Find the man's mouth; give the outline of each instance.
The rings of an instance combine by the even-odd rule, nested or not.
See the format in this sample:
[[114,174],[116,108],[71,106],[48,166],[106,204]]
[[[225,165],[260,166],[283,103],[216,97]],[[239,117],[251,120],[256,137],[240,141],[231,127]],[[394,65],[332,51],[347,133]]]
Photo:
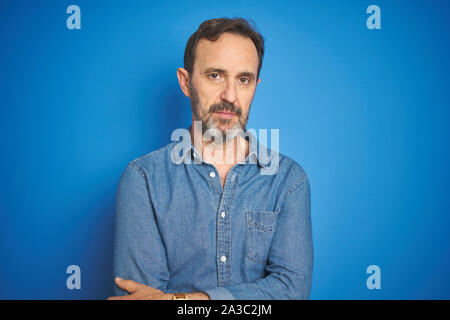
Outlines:
[[224,118],[231,118],[236,115],[234,112],[226,111],[221,111],[219,112],[214,112],[217,114],[221,117]]

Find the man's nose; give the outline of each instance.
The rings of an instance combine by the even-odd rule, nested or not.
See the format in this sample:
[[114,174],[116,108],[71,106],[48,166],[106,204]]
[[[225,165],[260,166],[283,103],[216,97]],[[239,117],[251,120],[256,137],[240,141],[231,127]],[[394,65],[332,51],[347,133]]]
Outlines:
[[236,86],[234,82],[235,81],[227,80],[224,88],[221,95],[221,99],[226,101],[230,103],[235,103],[237,99],[237,93]]

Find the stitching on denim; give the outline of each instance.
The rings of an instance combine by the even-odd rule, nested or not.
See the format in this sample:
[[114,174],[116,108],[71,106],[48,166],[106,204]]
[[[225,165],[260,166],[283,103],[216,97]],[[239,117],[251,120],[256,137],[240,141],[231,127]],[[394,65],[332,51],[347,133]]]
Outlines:
[[271,226],[262,225],[258,225],[255,223],[253,223],[249,221],[248,225],[256,228],[264,232],[273,232],[274,230],[275,229]]
[[130,162],[129,165],[135,168],[141,175],[144,179],[146,179],[146,175],[144,171],[140,168],[138,164],[136,164],[136,161],[138,160],[134,160]]
[[305,176],[299,181],[295,183],[289,188],[284,197],[284,200],[293,192],[303,183],[307,180],[307,177]]
[[308,177],[306,175],[299,181],[298,181],[291,186],[286,193],[281,204],[279,208],[280,212],[282,211],[283,207],[288,196],[291,194],[301,186],[302,184],[309,183]]
[[264,232],[274,232],[274,231],[276,228],[277,223],[278,219],[278,213],[279,215],[280,211],[262,211],[248,210],[250,211],[246,211],[247,218],[251,213],[260,212],[261,212],[269,214],[272,214],[276,216],[276,222],[272,225],[268,225],[260,224],[260,225],[255,222],[251,219],[248,220],[248,225],[252,226]]

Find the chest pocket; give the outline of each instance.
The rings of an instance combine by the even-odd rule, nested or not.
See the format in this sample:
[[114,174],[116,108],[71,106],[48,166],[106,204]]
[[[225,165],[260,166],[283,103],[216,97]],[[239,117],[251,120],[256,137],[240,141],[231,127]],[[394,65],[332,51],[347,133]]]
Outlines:
[[270,247],[273,237],[277,222],[278,212],[268,211],[246,211],[246,258],[251,261],[261,264],[266,264]]

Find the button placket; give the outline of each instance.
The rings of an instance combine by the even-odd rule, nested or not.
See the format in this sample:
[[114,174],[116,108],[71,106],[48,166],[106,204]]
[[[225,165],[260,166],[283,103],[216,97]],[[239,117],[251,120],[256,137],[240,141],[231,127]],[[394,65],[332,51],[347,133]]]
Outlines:
[[230,171],[225,183],[222,193],[221,199],[217,213],[217,256],[218,278],[218,286],[224,286],[232,284],[232,254],[231,215],[233,205],[232,204],[236,195],[238,178],[245,166],[235,166]]

